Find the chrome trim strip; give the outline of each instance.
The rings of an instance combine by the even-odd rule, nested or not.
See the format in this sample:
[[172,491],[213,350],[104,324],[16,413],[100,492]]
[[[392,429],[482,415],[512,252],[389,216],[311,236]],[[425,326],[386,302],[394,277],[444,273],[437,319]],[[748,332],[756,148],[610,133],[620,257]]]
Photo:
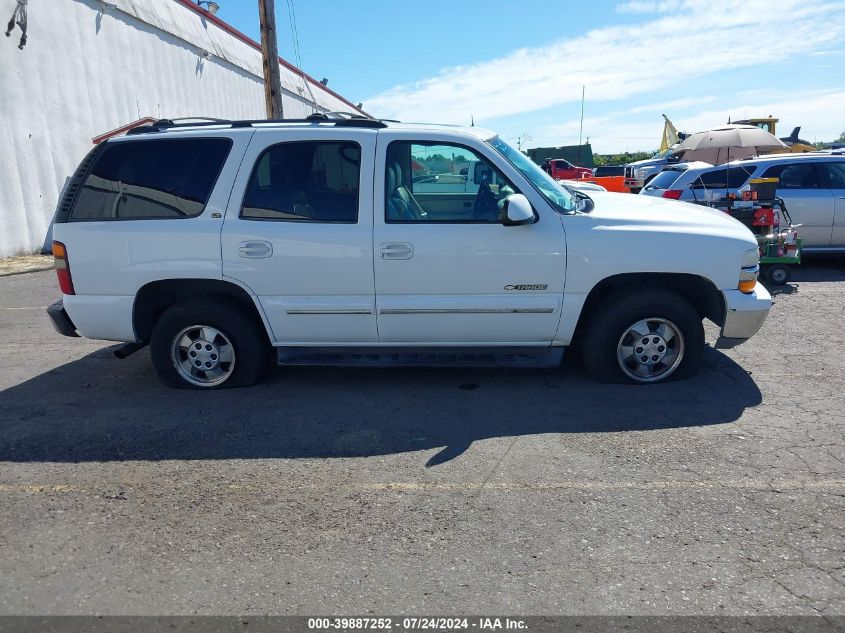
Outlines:
[[373,310],[359,309],[288,309],[285,314],[292,315],[369,315],[373,314]]
[[556,312],[554,308],[504,308],[500,309],[490,308],[465,308],[447,309],[382,309],[378,312],[383,315],[427,314],[548,314]]

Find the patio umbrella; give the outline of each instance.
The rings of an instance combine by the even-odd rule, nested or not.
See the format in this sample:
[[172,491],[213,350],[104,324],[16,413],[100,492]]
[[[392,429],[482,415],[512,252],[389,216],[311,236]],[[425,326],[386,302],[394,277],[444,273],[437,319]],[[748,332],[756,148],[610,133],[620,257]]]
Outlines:
[[683,152],[683,161],[703,161],[715,165],[722,164],[730,161],[756,156],[762,152],[770,152],[785,149],[786,145],[776,137],[767,131],[752,125],[727,125],[727,126],[697,133],[690,136],[679,145],[674,148],[674,153]]

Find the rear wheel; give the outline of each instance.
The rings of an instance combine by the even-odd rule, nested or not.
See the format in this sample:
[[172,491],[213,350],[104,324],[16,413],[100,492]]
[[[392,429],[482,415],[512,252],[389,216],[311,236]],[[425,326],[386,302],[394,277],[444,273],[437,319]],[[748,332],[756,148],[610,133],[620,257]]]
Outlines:
[[689,302],[674,293],[656,290],[618,293],[610,296],[593,312],[582,342],[582,358],[587,371],[600,382],[623,382],[645,384],[688,377],[698,371],[704,347],[704,331],[701,317]]
[[205,389],[251,385],[259,381],[267,365],[270,349],[268,341],[253,319],[236,307],[210,302],[178,304],[164,311],[153,329],[150,345],[152,362],[162,382],[170,387]]

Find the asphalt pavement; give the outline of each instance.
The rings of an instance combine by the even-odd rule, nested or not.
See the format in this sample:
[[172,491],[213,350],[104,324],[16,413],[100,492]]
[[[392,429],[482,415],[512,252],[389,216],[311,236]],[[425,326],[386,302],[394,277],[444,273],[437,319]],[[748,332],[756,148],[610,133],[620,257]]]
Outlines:
[[166,389],[157,382],[146,349],[121,362],[113,357],[114,344],[58,336],[43,311],[58,293],[52,271],[0,277],[0,614],[454,614],[845,615],[845,407],[844,260],[805,263],[782,289],[762,331],[744,346],[726,352],[706,349],[703,372],[691,380],[647,387],[595,385],[572,360],[553,370],[280,368],[258,387],[206,393]]

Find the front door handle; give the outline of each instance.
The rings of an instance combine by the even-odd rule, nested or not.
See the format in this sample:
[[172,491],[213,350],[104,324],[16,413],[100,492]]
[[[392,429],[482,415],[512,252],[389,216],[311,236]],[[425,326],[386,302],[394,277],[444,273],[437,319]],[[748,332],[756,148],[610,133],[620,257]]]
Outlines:
[[238,244],[238,253],[240,257],[247,258],[268,258],[272,256],[273,252],[272,244],[269,242],[261,240],[257,240],[253,241],[246,241]]
[[409,243],[383,243],[379,245],[380,258],[384,259],[403,260],[411,259],[413,256],[413,245]]

